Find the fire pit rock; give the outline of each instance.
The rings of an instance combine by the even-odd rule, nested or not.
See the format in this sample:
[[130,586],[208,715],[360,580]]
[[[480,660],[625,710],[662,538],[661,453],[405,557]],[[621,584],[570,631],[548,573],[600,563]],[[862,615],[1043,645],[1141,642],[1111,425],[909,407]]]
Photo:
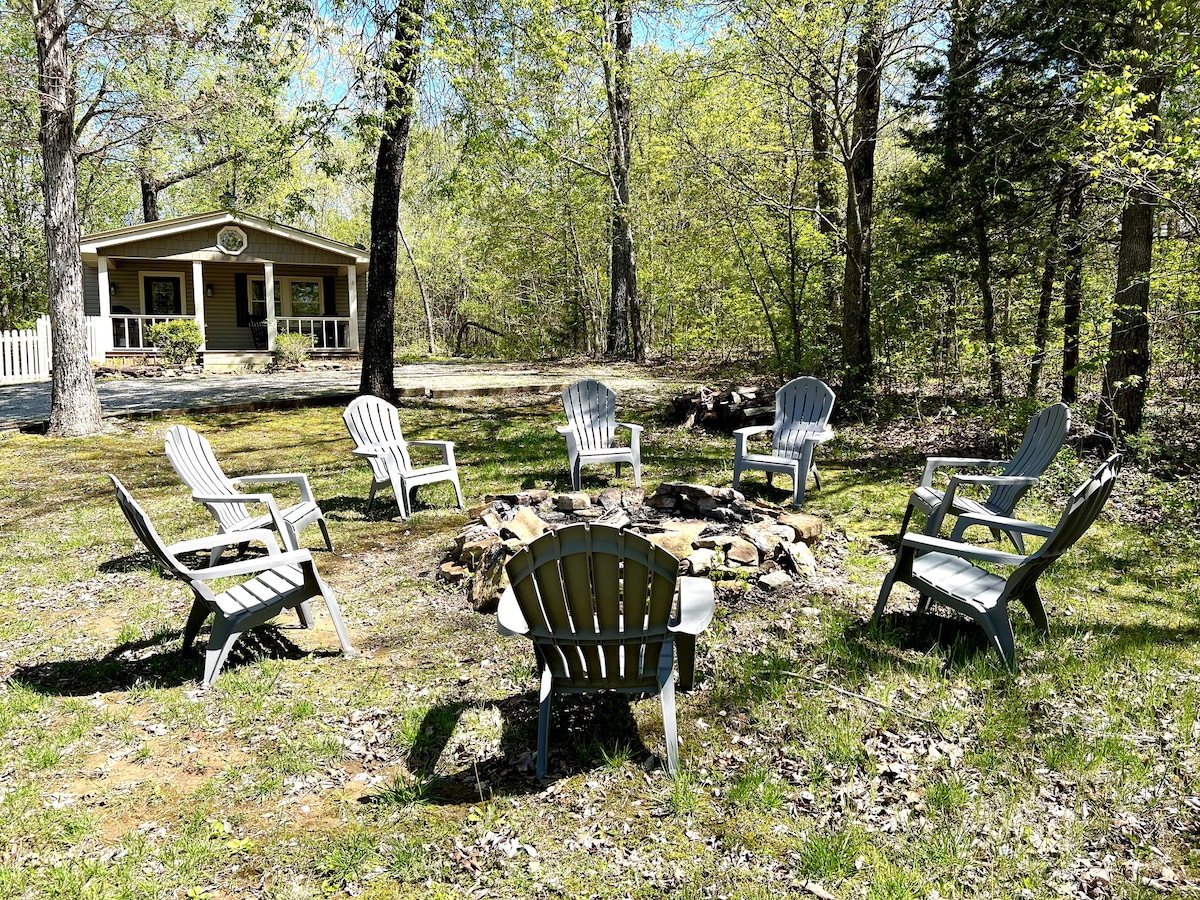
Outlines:
[[479,612],[493,612],[508,581],[504,565],[513,554],[547,531],[587,520],[636,532],[681,559],[681,573],[720,579],[744,578],[768,591],[780,591],[814,574],[817,566],[810,547],[822,533],[822,521],[814,516],[786,511],[761,501],[750,502],[736,490],[689,483],[665,482],[648,498],[642,489],[607,488],[594,496],[581,492],[554,494],[541,489],[486,497],[483,505],[470,510],[473,521],[460,533],[439,575],[451,583],[468,578],[472,606]]

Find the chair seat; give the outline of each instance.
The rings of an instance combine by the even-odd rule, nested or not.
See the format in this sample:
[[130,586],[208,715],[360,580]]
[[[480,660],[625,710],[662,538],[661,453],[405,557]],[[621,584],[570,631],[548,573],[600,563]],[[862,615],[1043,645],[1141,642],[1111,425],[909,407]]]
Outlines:
[[[321,510],[315,502],[303,502],[281,509],[281,516],[286,523],[298,532],[308,523],[322,517]],[[274,523],[269,513],[244,520],[237,525],[237,530],[245,530],[259,528],[270,528]]]
[[216,596],[215,601],[222,614],[228,617],[277,605],[280,596],[300,588],[304,586],[304,574],[299,566],[281,566],[262,573],[254,578],[231,587]]
[[912,565],[912,573],[915,580],[919,581],[965,605],[982,612],[986,612],[994,608],[1005,587],[1006,579],[982,569],[968,561],[948,554],[933,552],[915,558]]
[[[553,677],[552,690],[556,693],[587,693],[602,690],[626,693],[654,694],[661,690],[667,679],[671,677],[673,669],[673,642],[669,634],[664,636],[657,670],[653,675],[640,678],[622,678],[617,672],[609,673],[607,669],[605,652],[599,654],[600,671],[595,678],[589,677],[594,673],[587,673],[586,655],[579,654],[579,669],[584,673],[583,677],[576,678],[557,676]],[[572,648],[564,647],[560,640],[558,650],[552,643],[535,641],[543,653],[565,651]],[[626,646],[620,645],[615,647],[619,669],[625,669]],[[593,646],[603,647],[603,643],[591,642]]]
[[799,460],[795,458],[761,454],[744,454],[741,459],[746,463],[756,467],[767,465],[785,467],[789,469],[793,469],[799,465]]
[[[943,492],[931,487],[919,487],[912,492],[909,503],[923,511],[929,517],[940,505],[944,496]],[[999,511],[991,508],[984,503],[956,494],[953,499],[951,506],[951,511],[959,515],[969,513],[980,513],[996,515],[1003,514]]]

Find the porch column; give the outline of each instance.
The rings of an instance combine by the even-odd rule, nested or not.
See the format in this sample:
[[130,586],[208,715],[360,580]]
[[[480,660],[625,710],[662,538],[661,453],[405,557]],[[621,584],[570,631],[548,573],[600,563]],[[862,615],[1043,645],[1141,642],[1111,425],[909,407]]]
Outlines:
[[360,350],[358,328],[358,303],[356,269],[354,263],[345,267],[346,271],[348,288],[348,300],[349,320],[347,334],[348,349],[355,351]]
[[267,350],[273,352],[277,335],[277,323],[275,309],[274,284],[273,262],[264,262],[264,293],[267,321]]
[[113,348],[114,339],[111,315],[111,304],[108,265],[107,256],[98,256],[99,317],[100,321],[99,338],[99,349],[101,357]]
[[194,319],[200,331],[201,339],[199,350],[203,352],[206,348],[205,310],[204,306],[205,298],[205,286],[203,280],[203,267],[201,261],[197,260],[192,263]]

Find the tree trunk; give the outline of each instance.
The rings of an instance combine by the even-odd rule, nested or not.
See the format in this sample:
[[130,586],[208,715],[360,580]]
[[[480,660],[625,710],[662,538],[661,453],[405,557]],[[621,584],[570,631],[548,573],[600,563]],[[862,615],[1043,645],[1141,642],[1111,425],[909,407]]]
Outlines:
[[89,357],[84,311],[77,200],[77,177],[74,141],[75,88],[67,57],[67,22],[61,0],[46,0],[33,5],[33,21],[38,57],[38,93],[48,267],[48,302],[52,347],[52,401],[49,434],[60,436],[80,436],[98,432],[101,426],[101,408]]
[[1037,397],[1041,374],[1044,367],[1047,349],[1050,315],[1053,299],[1054,285],[1057,279],[1058,262],[1061,251],[1060,233],[1068,183],[1070,179],[1070,172],[1062,172],[1055,187],[1055,209],[1050,223],[1047,247],[1040,289],[1039,302],[1034,338],[1034,357],[1031,364],[1026,396],[1031,400]]
[[407,238],[402,228],[398,226],[398,233],[412,268],[422,301],[427,332],[428,352],[431,356],[436,353],[434,325],[430,300],[422,276]]
[[[1119,443],[1120,436],[1138,434],[1142,427],[1150,357],[1149,300],[1156,196],[1139,175],[1133,185],[1127,188],[1121,218],[1114,311],[1110,336],[1109,350],[1096,422],[1097,429],[1112,436]],[[1141,97],[1136,116],[1148,127],[1140,139],[1141,149],[1161,139],[1160,111],[1164,80],[1159,73],[1145,72],[1139,77],[1137,90]],[[1134,25],[1133,49],[1146,55],[1148,41],[1143,21]]]
[[843,285],[843,363],[845,371],[840,400],[843,408],[853,414],[869,414],[874,408],[874,369],[870,333],[871,306],[870,283],[874,160],[881,102],[881,74],[883,50],[882,22],[873,16],[864,25],[857,50],[856,100],[852,128],[852,151],[847,164],[846,264]]
[[989,390],[991,399],[997,403],[1004,399],[1002,372],[998,349],[995,316],[995,305],[991,282],[990,238],[986,224],[982,198],[973,192],[973,227],[977,256],[976,276],[982,303],[982,322],[989,368]]
[[640,363],[645,357],[641,331],[641,316],[637,293],[630,186],[632,107],[632,71],[631,64],[633,0],[613,0],[613,18],[614,56],[607,79],[612,135],[612,156],[613,218],[612,225],[610,299],[606,354],[621,357],[632,354]]
[[395,20],[395,37],[388,50],[384,65],[387,87],[384,105],[384,123],[378,151],[371,214],[370,278],[368,282],[367,304],[360,392],[394,400],[394,332],[396,281],[398,262],[400,189],[411,123],[415,110],[415,85],[418,71],[425,0],[402,0],[393,13]]
[[834,266],[837,236],[842,227],[837,205],[837,196],[832,181],[832,162],[830,133],[824,106],[825,93],[818,84],[815,72],[809,74],[810,98],[809,102],[812,148],[812,173],[814,181],[814,218],[817,229],[823,240],[821,265],[822,295],[826,310],[831,314],[837,314],[838,296]]
[[160,216],[158,206],[158,186],[146,171],[140,171],[139,176],[143,209],[143,222],[148,223],[158,221]]
[[1061,399],[1069,404],[1075,402],[1078,396],[1077,383],[1080,349],[1080,326],[1082,287],[1082,272],[1085,242],[1082,221],[1087,175],[1077,168],[1072,171],[1067,206],[1067,236],[1065,244],[1064,263],[1063,306],[1064,324],[1063,369]]

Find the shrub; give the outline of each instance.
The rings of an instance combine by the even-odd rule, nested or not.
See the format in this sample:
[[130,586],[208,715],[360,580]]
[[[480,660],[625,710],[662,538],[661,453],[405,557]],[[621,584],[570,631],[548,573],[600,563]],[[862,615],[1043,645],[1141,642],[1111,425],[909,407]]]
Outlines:
[[150,325],[146,330],[146,337],[151,344],[157,348],[167,363],[174,366],[182,367],[194,362],[198,350],[202,342],[202,335],[199,327],[192,319],[177,319]]
[[311,335],[296,333],[281,333],[275,339],[274,355],[276,366],[289,366],[300,365],[308,361],[310,351],[314,345],[314,341]]

